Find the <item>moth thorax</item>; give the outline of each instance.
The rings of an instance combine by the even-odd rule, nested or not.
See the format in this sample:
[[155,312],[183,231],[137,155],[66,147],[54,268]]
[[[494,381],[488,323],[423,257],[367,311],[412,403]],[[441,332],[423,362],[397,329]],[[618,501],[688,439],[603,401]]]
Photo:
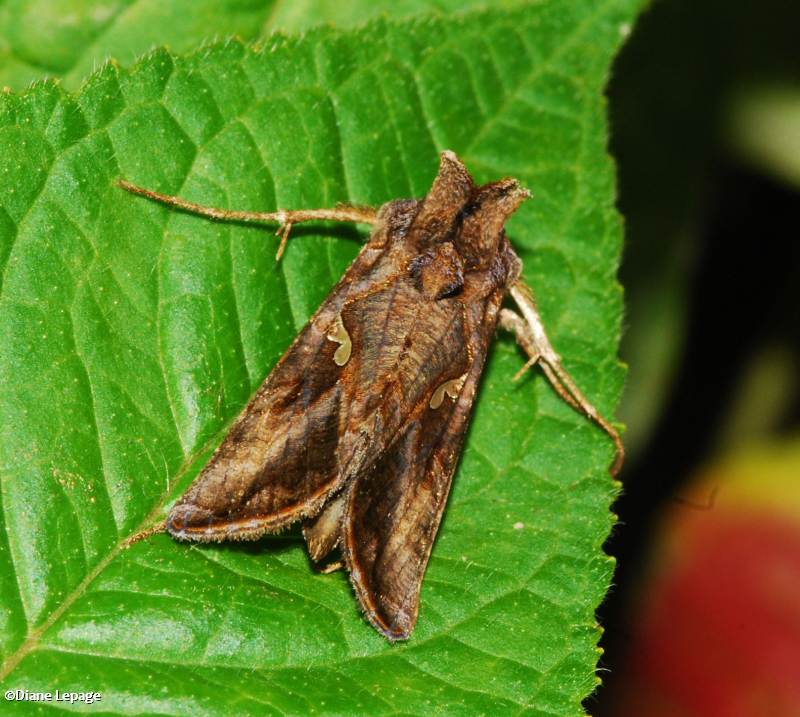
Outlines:
[[462,260],[457,251],[451,242],[444,242],[413,259],[409,268],[411,276],[415,279],[417,288],[427,300],[436,300],[451,296],[459,292],[464,285],[464,268]]

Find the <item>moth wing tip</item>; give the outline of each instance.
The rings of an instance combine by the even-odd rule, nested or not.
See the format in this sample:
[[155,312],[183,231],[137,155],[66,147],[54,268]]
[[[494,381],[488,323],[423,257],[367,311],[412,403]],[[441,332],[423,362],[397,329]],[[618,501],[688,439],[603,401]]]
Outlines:
[[408,615],[401,611],[393,616],[392,619],[385,619],[389,617],[386,613],[382,614],[374,610],[365,610],[365,614],[376,629],[391,643],[407,641],[410,637],[414,629],[416,622],[416,615]]
[[381,632],[388,641],[392,644],[398,643],[407,641],[410,637],[411,631],[393,632],[389,630],[381,630]]

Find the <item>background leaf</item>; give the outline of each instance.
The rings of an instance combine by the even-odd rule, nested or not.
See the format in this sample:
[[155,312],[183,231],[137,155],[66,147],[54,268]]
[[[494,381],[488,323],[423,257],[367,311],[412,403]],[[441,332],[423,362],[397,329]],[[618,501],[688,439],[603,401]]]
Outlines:
[[[604,412],[611,415],[623,382],[615,356],[622,294],[614,280],[622,232],[613,205],[613,169],[605,151],[605,111],[601,93],[610,59],[635,11],[636,2],[576,3],[564,0],[440,19],[374,23],[348,33],[322,27],[298,39],[273,36],[256,50],[231,41],[182,58],[157,50],[128,72],[109,64],[72,96],[49,84],[3,98],[0,108],[0,388],[0,473],[2,493],[0,653],[4,688],[99,690],[105,712],[177,714],[576,714],[595,682],[597,628],[592,614],[608,585],[613,564],[600,548],[612,523],[609,442],[561,402],[534,371],[517,385],[509,380],[524,360],[507,336],[495,342],[455,487],[424,585],[420,621],[412,641],[392,648],[362,620],[344,575],[315,575],[295,534],[247,545],[191,547],[162,535],[124,551],[124,538],[159,519],[195,476],[231,421],[358,250],[352,228],[300,229],[279,265],[271,231],[212,223],[129,196],[113,185],[117,176],[205,203],[250,208],[330,206],[341,200],[369,204],[425,193],[435,173],[438,149],[455,149],[480,182],[514,174],[536,193],[508,225],[552,338],[575,377]],[[35,711],[30,703],[6,703],[6,710]]]
[[[9,0],[0,6],[0,85],[20,90],[43,75],[62,79],[67,87],[76,88],[84,77],[109,57],[125,63],[158,45],[167,45],[175,52],[183,52],[211,39],[234,36],[251,41],[274,30],[299,31],[315,25],[333,22],[340,26],[358,24],[381,15],[405,17],[424,12],[447,13],[485,4],[482,0],[396,0],[390,3],[373,0],[293,0],[289,2],[277,0],[104,0]],[[519,0],[493,0],[494,8],[519,5]]]

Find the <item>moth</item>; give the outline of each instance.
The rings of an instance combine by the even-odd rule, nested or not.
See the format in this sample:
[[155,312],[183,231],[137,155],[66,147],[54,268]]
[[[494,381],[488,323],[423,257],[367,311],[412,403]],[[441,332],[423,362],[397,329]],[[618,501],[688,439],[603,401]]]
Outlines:
[[[530,193],[511,177],[477,187],[461,160],[452,151],[444,151],[433,186],[423,199],[396,199],[376,209],[348,206],[327,209],[266,212],[244,212],[206,207],[120,181],[124,190],[213,219],[279,223],[282,252],[293,224],[311,220],[339,220],[372,225],[371,235],[361,252],[258,389],[204,469],[170,511],[165,523],[145,533],[165,530],[180,541],[253,540],[300,521],[310,557],[328,569],[345,568],[366,619],[390,641],[408,639],[417,621],[421,585],[456,469],[488,348],[498,325],[513,332],[529,359],[525,367],[538,363],[560,397],[603,429],[617,446],[612,475],[620,469],[624,452],[617,431],[600,415],[567,374],[546,335],[530,291],[520,280],[522,264],[505,235],[504,224]],[[501,307],[507,294],[515,301],[520,313]]]

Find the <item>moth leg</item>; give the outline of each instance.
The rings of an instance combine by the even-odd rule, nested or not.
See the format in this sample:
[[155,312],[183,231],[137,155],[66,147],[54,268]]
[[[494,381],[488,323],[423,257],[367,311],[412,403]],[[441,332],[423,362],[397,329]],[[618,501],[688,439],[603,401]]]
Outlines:
[[345,566],[343,560],[336,560],[324,566],[317,568],[317,571],[322,574],[329,574],[344,568]]
[[280,237],[280,243],[275,257],[276,261],[280,260],[284,252],[289,236],[292,227],[292,223],[287,221],[287,222],[279,226],[275,234]]
[[522,371],[537,363],[560,398],[578,412],[586,416],[606,433],[615,444],[615,457],[610,469],[611,475],[616,477],[621,469],[624,459],[625,451],[619,433],[599,412],[580,390],[570,375],[562,366],[560,357],[553,348],[547,336],[530,290],[524,283],[516,282],[510,289],[510,293],[518,306],[522,316],[508,309],[500,310],[499,324],[505,329],[514,333],[517,341],[529,357]]
[[260,212],[224,209],[197,204],[176,196],[163,194],[119,179],[117,184],[124,190],[173,207],[195,214],[222,221],[235,221],[265,223],[279,223],[279,228],[276,234],[282,238],[275,258],[279,260],[284,250],[293,224],[309,221],[333,221],[361,223],[371,225],[376,224],[378,211],[374,208],[342,204],[330,209],[279,210],[274,212]]
[[526,371],[537,363],[541,363],[543,370],[560,398],[577,411],[582,412],[580,405],[558,380],[554,380],[548,365],[544,360],[542,351],[527,323],[521,316],[509,309],[501,309],[499,323],[502,328],[513,333],[518,343],[530,357],[511,379],[516,382]]

